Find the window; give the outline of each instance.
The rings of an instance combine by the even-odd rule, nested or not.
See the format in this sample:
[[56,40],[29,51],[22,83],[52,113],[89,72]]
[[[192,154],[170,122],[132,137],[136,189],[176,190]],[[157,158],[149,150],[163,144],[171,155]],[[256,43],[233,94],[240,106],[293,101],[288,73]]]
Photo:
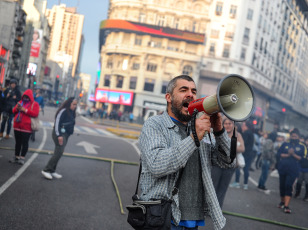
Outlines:
[[133,63],[132,68],[134,70],[138,70],[140,67],[140,63]]
[[185,65],[182,72],[183,75],[191,75],[193,70],[193,68],[189,65]]
[[157,66],[157,65],[152,63],[148,63],[147,67],[147,71],[152,72],[156,72]]
[[234,25],[228,24],[226,29],[225,38],[227,40],[233,40],[234,35],[235,27]]
[[215,47],[216,45],[213,41],[210,45],[209,52],[211,55],[215,55]]
[[167,89],[168,81],[163,81],[161,91],[162,94],[165,94]]
[[155,48],[161,48],[162,45],[161,42],[157,41],[149,41],[148,46]]
[[244,44],[248,45],[249,41],[249,37],[250,29],[249,28],[245,28],[244,33],[243,40],[243,44]]
[[136,89],[137,77],[130,77],[129,89]]
[[219,30],[212,29],[211,32],[211,38],[219,38]]
[[193,22],[192,28],[192,32],[196,32],[197,27],[197,23],[195,22]]
[[142,42],[142,40],[141,36],[136,36],[135,41],[135,45],[141,46]]
[[220,16],[222,13],[223,6],[223,2],[217,2],[216,7],[216,11],[215,12],[217,16]]
[[241,61],[245,61],[246,53],[246,48],[242,48],[241,51],[240,59]]
[[225,44],[224,46],[223,55],[222,56],[226,58],[229,58],[230,52],[230,44]]
[[108,69],[112,69],[113,67],[113,63],[111,58],[109,58],[107,62],[107,67]]
[[155,23],[159,26],[163,27],[165,24],[165,16],[163,15],[158,15],[157,19],[157,23]]
[[154,90],[155,81],[154,79],[146,78],[145,80],[144,87],[144,91],[146,91],[153,92]]
[[247,16],[247,20],[252,20],[253,16],[253,10],[252,9],[248,9]]
[[105,75],[104,78],[104,86],[109,87],[110,85],[110,83],[111,75]]
[[145,21],[146,15],[144,13],[140,13],[139,18],[139,22],[141,23],[145,23]]
[[233,5],[231,5],[229,14],[230,18],[236,18],[236,16],[237,6]]
[[122,76],[117,76],[116,79],[116,87],[118,88],[122,88],[123,84],[123,81],[124,77]]
[[179,19],[175,19],[174,24],[175,29],[179,29]]

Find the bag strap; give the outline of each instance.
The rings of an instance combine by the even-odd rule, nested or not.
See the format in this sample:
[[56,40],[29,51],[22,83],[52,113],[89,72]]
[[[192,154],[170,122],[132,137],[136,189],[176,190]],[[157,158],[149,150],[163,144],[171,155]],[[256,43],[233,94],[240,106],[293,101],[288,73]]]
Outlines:
[[[140,160],[140,162],[139,171],[138,176],[136,188],[135,193],[132,198],[133,201],[138,200],[140,199],[138,195],[138,192],[140,177],[142,169],[142,164]],[[183,168],[181,168],[179,172],[179,175],[176,182],[172,192],[172,197],[178,193],[178,189],[183,172]]]

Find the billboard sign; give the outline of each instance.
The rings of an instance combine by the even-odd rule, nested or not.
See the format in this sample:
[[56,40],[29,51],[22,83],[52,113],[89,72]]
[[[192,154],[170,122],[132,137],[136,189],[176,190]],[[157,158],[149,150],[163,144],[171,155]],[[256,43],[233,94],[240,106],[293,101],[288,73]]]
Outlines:
[[35,76],[36,74],[37,68],[37,64],[35,63],[28,63],[27,72],[26,71],[27,75]]
[[105,89],[97,88],[95,94],[95,101],[99,102],[115,104],[126,105],[131,106],[133,101],[133,92],[128,91],[114,90]]
[[39,56],[41,44],[42,34],[42,30],[35,29],[33,33],[33,38],[31,46],[30,56],[33,57],[38,58]]

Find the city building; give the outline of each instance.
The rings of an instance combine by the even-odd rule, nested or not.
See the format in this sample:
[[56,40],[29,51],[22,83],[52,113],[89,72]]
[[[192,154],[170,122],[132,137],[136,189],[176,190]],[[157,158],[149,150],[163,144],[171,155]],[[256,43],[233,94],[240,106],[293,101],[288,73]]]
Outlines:
[[142,1],[117,1],[111,0],[109,3],[108,20],[102,21],[100,27],[100,62],[101,69],[100,81],[96,90],[95,99],[101,104],[108,105],[107,111],[118,110],[125,112],[133,112],[136,117],[145,115],[148,110],[164,111],[166,107],[164,96],[167,84],[173,77],[182,74],[189,74],[198,83],[201,61],[204,51],[205,34],[209,18],[210,1],[154,1],[150,0]]
[[308,11],[307,1],[303,0],[273,1],[257,1],[253,0],[243,1],[224,1],[214,0],[211,5],[210,16],[211,22],[206,33],[207,37],[205,53],[202,62],[202,68],[200,72],[199,91],[206,92],[203,96],[214,93],[219,81],[223,76],[233,73],[241,75],[249,80],[255,91],[256,109],[253,117],[261,129],[270,131],[277,122],[281,129],[286,131],[294,127],[302,128],[303,133],[307,133],[308,127],[304,126],[308,120],[307,110],[308,82],[308,68],[307,64],[308,52],[308,31],[307,16]]
[[25,68],[23,64],[25,61],[23,58],[27,56],[23,55],[24,47],[27,45],[24,42],[26,22],[26,13],[22,8],[20,2],[11,0],[0,0],[0,37],[1,55],[0,67],[1,84],[5,84],[5,81],[8,81],[13,78],[20,82],[24,72],[25,72]]
[[[64,68],[64,72],[71,75],[73,77],[75,76],[79,58],[80,50],[82,39],[82,33],[84,18],[84,16],[77,13],[77,7],[68,7],[64,4],[59,5],[55,5],[50,9],[46,9],[46,16],[48,20],[49,25],[51,26],[50,41],[47,58],[54,61],[58,62]],[[71,73],[68,73],[69,68],[71,68]]]
[[42,87],[43,82],[45,77],[44,73],[46,65],[47,54],[49,42],[50,30],[47,20],[45,16],[47,1],[33,0],[23,0],[23,10],[28,14],[27,21],[27,29],[31,31],[27,44],[29,44],[30,50],[29,54],[30,53],[29,61],[27,64],[27,68],[25,80],[23,84],[26,88]]

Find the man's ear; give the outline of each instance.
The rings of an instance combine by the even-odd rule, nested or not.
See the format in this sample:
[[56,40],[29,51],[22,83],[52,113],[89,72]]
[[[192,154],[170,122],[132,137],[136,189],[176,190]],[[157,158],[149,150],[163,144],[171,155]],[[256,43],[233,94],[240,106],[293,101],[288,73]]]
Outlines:
[[171,94],[169,93],[168,92],[165,96],[166,101],[169,103],[171,103]]

